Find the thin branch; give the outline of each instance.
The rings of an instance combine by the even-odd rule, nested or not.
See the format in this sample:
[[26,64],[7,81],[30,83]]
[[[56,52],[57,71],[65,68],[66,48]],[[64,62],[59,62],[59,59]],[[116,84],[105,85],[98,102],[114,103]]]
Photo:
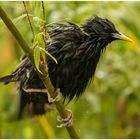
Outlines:
[[43,12],[43,17],[44,23],[43,30],[44,28],[44,33],[46,36],[46,14],[44,4],[43,0],[41,3]]
[[27,15],[28,21],[32,32],[33,38],[34,40],[35,36],[32,24],[27,10],[25,2],[23,0],[23,6],[24,4],[25,11]]
[[45,116],[46,115],[41,115],[43,116],[39,116],[38,119],[41,125],[45,131],[45,132],[50,140],[51,139],[53,138],[54,140],[55,136],[55,135],[52,129],[52,128],[49,123]]
[[[45,10],[44,3],[45,2],[41,1],[42,10],[43,16],[43,22],[44,20],[43,25],[43,32],[42,37],[44,41],[46,48],[47,46],[46,39],[47,41],[46,34],[46,17]],[[45,58],[46,56],[46,54],[45,54],[41,56]],[[46,66],[47,64],[46,59],[43,59],[46,60],[44,62]]]
[[46,14],[45,10],[44,3],[45,2],[41,1],[42,8],[43,18],[44,23],[43,24],[43,34],[44,32],[43,36],[42,34],[44,42],[46,47],[47,47],[46,39],[47,41],[46,34],[46,30],[47,32],[46,27]]
[[[3,10],[0,5],[0,17],[1,17],[3,21],[11,32],[16,39],[20,45],[21,47],[24,51],[26,55],[30,60],[34,68],[46,87],[47,87],[48,90],[51,96],[52,97],[56,96],[54,91],[55,91],[53,86],[48,75],[48,66],[46,65],[41,65],[41,68],[42,74],[39,73],[36,68],[34,64],[33,52],[32,50],[28,45],[20,33],[15,26],[11,20],[7,15],[4,10]],[[56,107],[62,117],[62,118],[66,118],[67,116],[64,106],[62,105],[60,101],[59,102],[55,102]],[[69,127],[66,127],[67,130],[71,138],[79,138],[73,126]]]

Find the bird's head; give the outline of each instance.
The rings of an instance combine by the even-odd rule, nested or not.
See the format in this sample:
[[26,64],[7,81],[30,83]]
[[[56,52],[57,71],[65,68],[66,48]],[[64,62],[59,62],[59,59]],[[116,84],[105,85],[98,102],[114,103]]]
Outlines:
[[97,38],[99,40],[103,40],[107,42],[108,43],[109,43],[115,40],[120,40],[129,41],[131,42],[132,40],[123,34],[118,31],[117,30],[112,22],[107,19],[104,19],[97,16],[95,16],[95,17],[89,20],[82,26],[84,31],[91,37],[93,38]]

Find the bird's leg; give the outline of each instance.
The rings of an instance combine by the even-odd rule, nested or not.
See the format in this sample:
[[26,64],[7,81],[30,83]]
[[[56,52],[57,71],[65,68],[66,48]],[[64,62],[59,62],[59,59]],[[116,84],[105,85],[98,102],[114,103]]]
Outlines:
[[66,108],[67,116],[66,118],[62,118],[59,114],[57,117],[57,121],[61,122],[62,124],[56,126],[59,128],[65,127],[69,127],[72,126],[73,122],[73,114],[71,110],[67,109]]
[[56,102],[54,101],[59,101],[62,97],[62,93],[61,93],[59,88],[56,89],[56,97],[54,98],[51,97],[47,89],[43,89],[39,88],[38,89],[32,88],[26,88],[28,89],[22,88],[26,93],[31,93],[35,92],[36,93],[46,93],[48,97],[48,102],[51,103]]
[[52,99],[47,89],[40,89],[30,88],[24,89],[26,88],[21,88],[27,93],[34,93],[32,92],[37,93],[46,93],[48,97],[48,101],[49,103],[53,103],[54,101],[53,97]]

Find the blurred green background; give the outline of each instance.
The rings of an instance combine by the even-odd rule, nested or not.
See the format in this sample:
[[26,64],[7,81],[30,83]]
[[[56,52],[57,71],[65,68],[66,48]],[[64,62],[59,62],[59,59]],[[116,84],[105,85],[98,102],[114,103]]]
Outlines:
[[[120,41],[113,42],[109,45],[102,57],[98,65],[94,79],[89,85],[84,93],[77,102],[73,101],[66,106],[73,111],[74,117],[74,127],[81,138],[140,138],[140,73],[140,48],[139,44],[140,34],[140,2],[135,2],[131,1],[127,2],[104,2],[96,1],[90,2],[86,1],[80,2],[69,2],[44,2],[47,10],[47,24],[56,22],[69,21],[76,23],[80,25],[87,19],[94,15],[108,18],[115,24],[117,29],[134,40],[134,44]],[[13,83],[5,86],[0,82],[0,138],[51,138],[49,137],[58,138],[69,138],[69,137],[65,128],[61,129],[56,128],[57,123],[56,119],[57,111],[46,114],[47,121],[42,122],[47,126],[44,128],[38,118],[26,118],[19,121],[16,120],[19,101],[19,94],[17,88],[17,84]],[[11,34],[0,18],[0,77],[8,74],[14,70],[20,61],[21,56],[24,54]],[[25,16],[25,10],[22,2],[0,2],[1,7],[2,6],[13,21],[26,40],[31,46],[32,38],[32,33],[27,19]],[[27,8],[31,18],[35,33],[39,33],[41,23],[42,13],[41,2],[27,2]]]

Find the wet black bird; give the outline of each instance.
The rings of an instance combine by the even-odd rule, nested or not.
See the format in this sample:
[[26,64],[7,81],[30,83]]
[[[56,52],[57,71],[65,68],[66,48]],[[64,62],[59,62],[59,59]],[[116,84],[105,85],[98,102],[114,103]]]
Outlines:
[[[75,97],[79,97],[84,91],[89,81],[94,75],[98,62],[102,53],[109,43],[115,40],[121,40],[132,41],[128,37],[117,31],[113,23],[107,19],[104,19],[96,16],[88,20],[83,24],[79,28],[79,26],[73,23],[58,24],[54,24],[48,32],[51,38],[51,42],[49,42],[46,49],[50,53],[57,59],[58,63],[57,65],[51,58],[47,57],[50,78],[54,87],[60,89],[63,95],[64,99],[67,98],[71,100]],[[32,89],[45,89],[44,85],[33,68],[29,59],[26,56],[21,63],[13,73],[7,76],[0,78],[0,81],[6,84],[10,82],[19,82],[19,86],[21,99],[20,111],[19,116],[21,116],[22,112],[25,108],[29,108],[33,114],[43,114],[48,110],[47,105],[49,106],[47,94],[40,90],[38,92]]]

